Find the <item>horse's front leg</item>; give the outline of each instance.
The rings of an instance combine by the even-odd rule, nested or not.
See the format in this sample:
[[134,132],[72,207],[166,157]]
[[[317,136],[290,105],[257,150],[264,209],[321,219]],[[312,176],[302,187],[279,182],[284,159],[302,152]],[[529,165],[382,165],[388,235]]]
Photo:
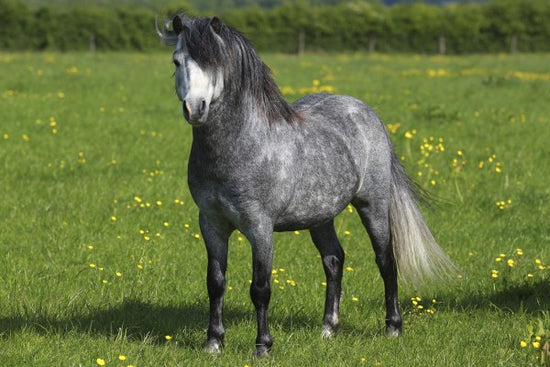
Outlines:
[[228,240],[233,229],[228,225],[217,221],[213,221],[201,213],[199,219],[200,228],[205,242],[208,256],[207,281],[210,309],[209,325],[207,333],[207,341],[203,349],[211,353],[219,354],[224,343],[225,331],[223,324],[223,300],[225,289],[225,274],[227,267],[227,262]]
[[252,282],[250,288],[250,295],[256,310],[257,318],[257,331],[255,357],[264,357],[268,356],[273,340],[269,330],[268,321],[268,309],[271,293],[271,277],[273,254],[273,226],[268,221],[255,224],[254,227],[244,233],[251,243],[253,259],[253,271]]

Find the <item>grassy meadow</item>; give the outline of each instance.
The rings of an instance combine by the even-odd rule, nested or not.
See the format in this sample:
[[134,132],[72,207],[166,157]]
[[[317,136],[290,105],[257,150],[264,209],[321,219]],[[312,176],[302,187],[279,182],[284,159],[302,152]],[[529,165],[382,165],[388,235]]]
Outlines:
[[0,366],[269,366],[548,366],[550,342],[550,291],[548,269],[550,262],[550,145],[550,55],[507,55],[450,57],[401,55],[321,54],[298,56],[263,54],[285,96],[291,101],[317,91],[352,95],[372,105],[387,126],[398,153],[411,176],[434,195],[433,209],[425,208],[426,218],[440,244],[461,269],[454,282],[417,289],[402,284],[399,295],[404,318],[404,336],[393,340],[384,336],[383,288],[368,239],[352,207],[337,217],[337,229],[346,252],[340,332],[334,340],[321,339],[321,323],[325,289],[321,261],[306,231],[276,235],[272,298],[270,311],[274,348],[269,360],[252,360],[256,322],[248,291],[251,274],[250,245],[237,233],[231,238],[225,307],[226,347],[220,357],[209,356],[201,350],[207,326],[206,256],[197,221],[197,211],[186,185],[186,166],[192,131],[184,120],[173,87],[171,49],[162,54],[0,53],[0,350]]

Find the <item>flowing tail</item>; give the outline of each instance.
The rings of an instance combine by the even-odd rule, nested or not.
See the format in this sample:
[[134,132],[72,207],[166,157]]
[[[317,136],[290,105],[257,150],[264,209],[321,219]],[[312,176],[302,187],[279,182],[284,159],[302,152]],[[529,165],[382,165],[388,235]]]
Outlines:
[[389,209],[393,251],[397,263],[398,271],[404,281],[419,286],[431,280],[442,280],[449,279],[458,273],[458,269],[436,242],[425,221],[417,204],[418,193],[395,154],[392,154],[392,160],[391,169],[392,173],[391,192],[391,201]]

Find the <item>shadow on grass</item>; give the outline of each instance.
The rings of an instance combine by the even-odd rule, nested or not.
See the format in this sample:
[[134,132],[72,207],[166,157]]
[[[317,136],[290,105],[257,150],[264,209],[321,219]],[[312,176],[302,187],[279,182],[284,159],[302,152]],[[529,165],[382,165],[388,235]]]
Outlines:
[[496,290],[474,293],[463,293],[467,291],[460,291],[456,294],[448,293],[443,297],[454,301],[449,303],[449,308],[456,311],[463,311],[481,309],[493,309],[508,313],[515,313],[538,314],[550,310],[550,284],[543,279],[531,283],[515,284],[506,285],[504,284],[499,284]]
[[[166,342],[164,335],[178,334],[178,344],[194,349],[200,349],[205,339],[206,329],[208,321],[208,305],[197,302],[175,306],[156,305],[138,300],[128,300],[114,308],[91,309],[84,306],[78,310],[72,310],[72,316],[59,316],[54,314],[25,312],[21,315],[0,318],[0,338],[4,338],[20,331],[29,331],[46,335],[62,335],[75,332],[86,335],[113,338],[122,338],[132,341],[140,341],[152,344],[162,344]],[[444,312],[445,308],[460,312],[479,309],[492,309],[500,312],[515,313],[541,314],[550,310],[550,286],[547,281],[542,280],[531,284],[513,285],[504,289],[484,294],[458,294],[448,293],[442,298],[455,299],[439,310]],[[297,312],[281,314],[271,312],[271,323],[286,330],[296,330],[321,328],[322,310],[312,316],[298,310]],[[229,330],[235,325],[250,323],[251,338],[255,335],[255,314],[251,307],[236,307],[226,304],[224,312],[225,326]],[[352,335],[373,337],[383,333],[383,322],[363,330],[358,326],[345,322],[346,315],[342,315],[343,323],[341,332]],[[402,310],[405,315],[413,308],[406,302],[402,302]],[[373,300],[367,308],[380,308],[380,302]]]
[[532,284],[514,285],[494,294],[489,297],[490,305],[504,311],[513,313],[515,312],[538,313],[550,310],[550,283],[544,280],[540,280]]
[[[194,336],[196,332],[205,332],[208,319],[208,306],[196,303],[177,306],[168,306],[146,303],[139,300],[128,300],[114,308],[92,309],[84,307],[80,311],[72,311],[72,316],[60,317],[48,314],[24,315],[4,318],[0,318],[0,337],[5,337],[17,331],[26,330],[45,335],[54,334],[62,335],[75,332],[92,336],[122,337],[131,341],[138,340],[152,344],[161,344],[166,342],[165,335],[172,335],[176,333],[183,335],[183,340],[178,339],[178,343],[194,348],[200,348],[199,342],[205,341]],[[224,315],[228,318],[242,320],[247,316],[239,310],[227,308]]]
[[[165,336],[178,334],[177,344],[199,350],[206,339],[206,332],[208,321],[208,305],[197,302],[178,306],[166,306],[147,303],[137,300],[127,300],[113,308],[91,308],[83,307],[79,311],[73,310],[71,316],[59,316],[44,312],[33,313],[25,312],[21,315],[0,318],[0,338],[5,338],[19,331],[27,331],[44,335],[63,335],[73,333],[88,335],[94,337],[122,338],[131,341],[141,341],[145,343],[160,345],[166,343]],[[320,334],[322,309],[319,313],[310,318],[303,312],[281,315],[274,314],[270,317],[272,326],[277,326],[287,330],[307,329],[318,326]],[[224,308],[224,323],[228,332],[236,325],[250,324],[250,336],[253,341],[256,331],[255,313],[252,307],[242,307],[236,308],[226,304]]]

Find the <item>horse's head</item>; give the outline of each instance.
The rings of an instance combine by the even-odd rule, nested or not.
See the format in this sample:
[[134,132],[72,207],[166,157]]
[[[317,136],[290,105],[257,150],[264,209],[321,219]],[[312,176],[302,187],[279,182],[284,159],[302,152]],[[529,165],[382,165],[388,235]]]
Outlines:
[[175,75],[176,92],[182,104],[183,114],[186,120],[194,126],[200,126],[207,121],[211,105],[220,97],[224,85],[224,81],[219,68],[223,43],[220,33],[224,26],[219,18],[198,18],[190,19],[183,16],[177,15],[165,23],[164,34],[159,31],[159,35],[167,42],[175,44],[175,50],[173,54],[173,62],[176,68]]

